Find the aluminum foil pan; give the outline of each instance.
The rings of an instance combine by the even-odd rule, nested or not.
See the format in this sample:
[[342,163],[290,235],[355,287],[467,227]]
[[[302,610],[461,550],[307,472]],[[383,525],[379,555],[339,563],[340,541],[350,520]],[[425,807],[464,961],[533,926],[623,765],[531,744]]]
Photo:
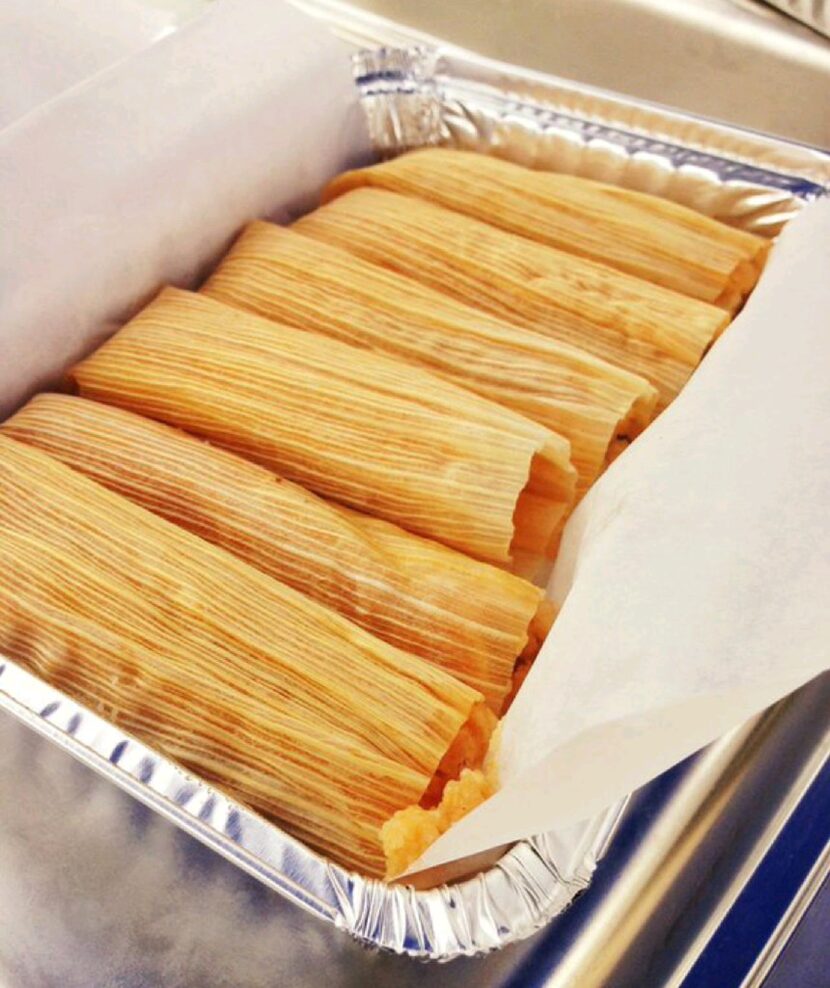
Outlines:
[[[823,194],[830,183],[830,157],[809,149],[719,126],[437,47],[374,50],[355,56],[357,85],[379,156],[430,143],[457,146],[500,155],[537,167],[566,171],[668,196],[733,224],[771,236],[810,199]],[[521,841],[475,877],[425,891],[364,879],[333,864],[268,822],[10,662],[0,657],[0,706],[298,906],[370,946],[420,958],[442,960],[485,953],[530,935],[562,910],[588,885],[625,809],[622,803],[568,834],[552,833]]]

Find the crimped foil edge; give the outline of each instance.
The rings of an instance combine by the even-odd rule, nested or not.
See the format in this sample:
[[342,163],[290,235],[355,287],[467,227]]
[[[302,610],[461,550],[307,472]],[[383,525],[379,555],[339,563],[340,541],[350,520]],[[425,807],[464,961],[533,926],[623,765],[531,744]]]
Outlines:
[[598,818],[587,832],[573,862],[557,860],[561,855],[556,843],[543,836],[518,843],[492,868],[471,879],[425,891],[364,878],[332,863],[251,810],[228,797],[8,659],[0,657],[0,710],[6,711],[302,909],[348,933],[367,946],[426,960],[483,954],[531,935],[571,902],[575,894],[587,886],[596,861],[619,816],[620,806]]
[[671,199],[737,227],[772,238],[808,201],[825,195],[830,184],[830,156],[802,146],[622,100],[614,96],[443,49],[418,45],[408,48],[385,48],[355,53],[353,64],[372,141],[380,156],[389,157],[417,147],[442,145],[495,154],[533,168],[575,174]]

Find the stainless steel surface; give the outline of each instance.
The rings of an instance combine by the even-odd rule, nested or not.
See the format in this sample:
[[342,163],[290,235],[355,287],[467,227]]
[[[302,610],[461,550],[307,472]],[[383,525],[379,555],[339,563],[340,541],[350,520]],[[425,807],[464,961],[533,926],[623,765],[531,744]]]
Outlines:
[[[813,723],[815,731],[799,746],[799,763],[788,765],[780,780],[780,796],[777,805],[774,800],[755,816],[756,834],[743,860],[728,877],[719,876],[719,894],[716,901],[708,911],[695,936],[678,959],[666,988],[680,988],[694,963],[728,913],[797,808],[800,801],[820,772],[824,770],[830,759],[830,678],[825,676],[823,682],[814,686],[812,700],[817,703],[817,716]],[[806,909],[819,887],[830,862],[826,854],[815,863],[812,881],[806,883],[782,922],[778,935],[773,937],[764,952],[772,964],[784,946],[786,933],[791,933],[798,918]]]
[[763,988],[788,988],[805,985],[820,985],[828,980],[827,949],[827,932],[830,928],[830,877],[810,905],[795,931],[766,978]]
[[768,942],[742,983],[741,988],[760,988],[766,982],[774,967],[780,960],[800,924],[820,893],[830,875],[830,839],[823,852],[816,861],[810,873]]
[[[643,985],[679,988],[720,922],[798,808],[813,779],[830,758],[830,674],[826,674],[761,716],[754,724],[738,730],[704,752],[688,770],[617,877],[603,891],[591,921],[569,943],[545,976],[532,980],[532,970],[545,967],[544,945],[537,947],[523,983],[519,970],[514,986],[557,988]],[[613,847],[603,868],[614,869],[617,848]],[[816,889],[805,885],[802,902]],[[724,974],[724,986],[734,983]],[[816,864],[815,876],[824,865]]]
[[830,147],[830,44],[825,38],[767,5],[753,0],[546,0],[453,0],[358,0],[356,4],[298,2],[299,7],[360,8],[390,19],[398,26],[397,33],[377,40],[392,44],[411,44],[418,39],[438,38],[489,57],[715,119],[822,147]]

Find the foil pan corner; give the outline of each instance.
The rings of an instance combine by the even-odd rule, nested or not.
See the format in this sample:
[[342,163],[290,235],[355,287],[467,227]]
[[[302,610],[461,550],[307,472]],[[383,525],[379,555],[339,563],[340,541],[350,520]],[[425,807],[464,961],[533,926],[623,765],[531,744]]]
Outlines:
[[437,53],[426,46],[414,46],[410,48],[393,48],[363,49],[353,56],[353,66],[373,148],[380,156],[393,155],[404,149],[438,144],[441,130],[441,104],[436,91],[435,73]]

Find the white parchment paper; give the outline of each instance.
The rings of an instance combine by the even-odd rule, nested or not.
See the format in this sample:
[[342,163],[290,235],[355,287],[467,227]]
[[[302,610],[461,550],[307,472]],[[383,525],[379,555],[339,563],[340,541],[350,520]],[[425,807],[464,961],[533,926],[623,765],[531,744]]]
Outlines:
[[552,582],[552,594],[563,610],[505,721],[501,752],[502,790],[433,845],[417,867],[430,866],[535,833],[568,826],[594,814],[823,671],[830,661],[830,200],[810,205],[785,231],[750,302],[706,358],[680,397],[601,478],[569,521]]
[[277,0],[216,0],[206,11],[174,32],[32,111],[0,133],[0,419],[105,338],[165,281],[189,286],[220,253],[244,222],[259,215],[284,219],[315,203],[320,187],[337,171],[367,159],[368,141],[352,78],[348,49],[323,26]]
[[147,6],[139,0],[3,0],[0,4],[0,129],[36,107],[119,60],[145,47],[174,29],[175,21],[171,14]]

